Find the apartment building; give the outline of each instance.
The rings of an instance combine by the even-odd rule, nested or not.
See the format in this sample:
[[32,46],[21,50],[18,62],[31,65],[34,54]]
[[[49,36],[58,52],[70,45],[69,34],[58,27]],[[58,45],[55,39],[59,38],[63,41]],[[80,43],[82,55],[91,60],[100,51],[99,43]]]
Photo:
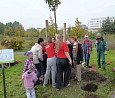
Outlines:
[[[88,31],[90,31],[94,33],[98,31],[98,29],[100,29],[102,27],[103,21],[107,19],[107,17],[103,17],[101,18],[93,18],[88,21]],[[113,22],[115,19],[115,17],[108,17],[111,19],[109,20]]]

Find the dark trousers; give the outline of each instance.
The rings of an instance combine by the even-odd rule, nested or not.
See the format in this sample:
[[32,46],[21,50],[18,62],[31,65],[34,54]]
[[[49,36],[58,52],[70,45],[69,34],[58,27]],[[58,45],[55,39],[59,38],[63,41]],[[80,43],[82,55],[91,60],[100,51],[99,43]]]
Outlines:
[[38,79],[42,74],[43,76],[43,64],[41,62],[37,64],[35,64],[37,71],[37,75]]
[[[57,89],[61,89],[62,80],[64,79],[64,87],[68,85],[69,83],[70,76],[71,72],[71,65],[69,64],[69,60],[67,59],[63,59],[57,58],[57,76],[56,87]],[[64,76],[63,78],[63,74],[64,72]]]
[[[106,66],[105,61],[105,55],[103,51],[99,51],[97,52],[98,62],[98,67],[101,68],[101,65],[104,70]],[[101,62],[102,59],[102,64]]]

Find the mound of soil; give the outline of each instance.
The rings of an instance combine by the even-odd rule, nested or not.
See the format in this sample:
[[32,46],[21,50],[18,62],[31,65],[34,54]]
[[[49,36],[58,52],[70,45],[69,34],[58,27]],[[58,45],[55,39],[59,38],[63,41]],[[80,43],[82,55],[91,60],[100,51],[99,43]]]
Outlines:
[[88,94],[84,97],[87,98],[100,98],[95,94]]
[[102,75],[99,74],[99,73],[91,71],[86,71],[82,73],[82,80],[87,81],[91,81],[100,82],[104,82],[108,79]]
[[98,88],[99,87],[95,84],[89,83],[83,86],[81,86],[81,89],[85,91],[91,92],[95,92]]

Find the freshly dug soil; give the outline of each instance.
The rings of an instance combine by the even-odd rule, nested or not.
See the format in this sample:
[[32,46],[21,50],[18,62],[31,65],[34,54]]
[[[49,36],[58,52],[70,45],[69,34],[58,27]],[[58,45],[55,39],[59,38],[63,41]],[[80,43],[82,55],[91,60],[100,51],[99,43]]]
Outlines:
[[87,81],[91,81],[100,82],[104,82],[108,79],[102,75],[99,74],[99,73],[91,71],[86,71],[82,73],[82,80]]
[[98,88],[99,87],[95,84],[89,83],[83,86],[81,86],[81,89],[85,91],[91,92],[95,92]]
[[88,94],[84,97],[87,98],[100,98],[95,94]]

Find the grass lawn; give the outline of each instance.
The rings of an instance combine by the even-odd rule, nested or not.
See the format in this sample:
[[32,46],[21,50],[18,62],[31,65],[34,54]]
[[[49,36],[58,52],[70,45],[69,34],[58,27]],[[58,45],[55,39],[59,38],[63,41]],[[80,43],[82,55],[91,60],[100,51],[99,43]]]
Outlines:
[[[21,76],[22,71],[23,67],[23,65],[25,58],[22,54],[17,54],[19,55],[15,55],[15,57],[17,60],[21,62],[21,63],[17,65],[10,68],[6,68],[5,70],[6,82],[7,98],[26,98],[25,90],[22,83]],[[83,80],[80,85],[76,85],[78,84],[74,81],[71,81],[71,87],[66,88],[62,88],[62,90],[58,92],[59,91],[57,91],[53,88],[51,88],[51,85],[50,85],[46,87],[42,87],[42,85],[37,86],[36,88],[36,92],[37,98],[47,98],[47,97],[44,96],[48,96],[48,98],[80,98],[84,98],[84,95],[85,96],[87,92],[86,92],[82,90],[81,89],[81,85],[85,83]],[[108,96],[111,91],[114,90],[115,86],[115,82],[114,85],[111,81],[111,79],[115,78],[115,73],[112,72],[112,67],[115,67],[115,51],[109,51],[107,54],[106,59],[107,61],[111,61],[112,63],[109,65],[107,65],[106,71],[101,71],[103,70],[99,69],[98,70],[99,73],[104,75],[109,78],[108,79],[107,82],[101,83],[103,84],[98,84],[98,89],[95,93],[100,97],[98,98],[109,98]],[[0,72],[0,98],[3,98],[3,91],[2,84],[2,80],[1,69]],[[91,56],[91,64],[94,63],[96,63],[96,54],[94,50]]]

